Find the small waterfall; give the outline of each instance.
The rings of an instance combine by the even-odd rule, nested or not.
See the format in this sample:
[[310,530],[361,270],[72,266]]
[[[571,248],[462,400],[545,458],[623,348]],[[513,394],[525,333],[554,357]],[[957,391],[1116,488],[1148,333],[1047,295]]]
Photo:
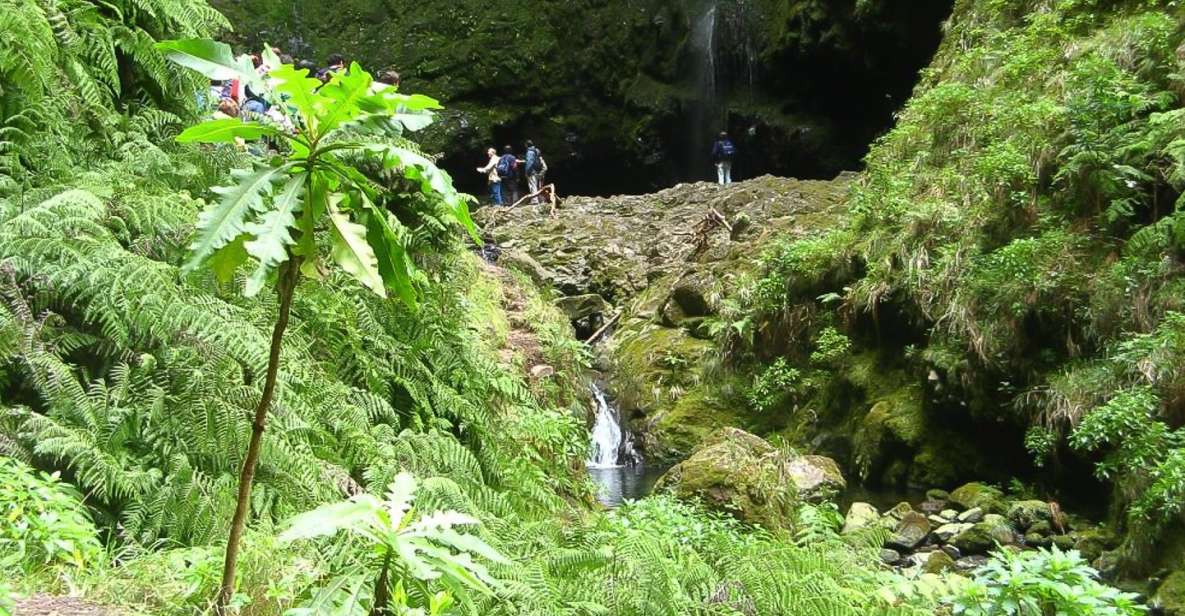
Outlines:
[[594,384],[592,389],[597,408],[594,425],[591,434],[590,455],[586,464],[591,469],[603,469],[620,468],[628,465],[633,466],[641,463],[641,457],[635,450],[630,436],[621,428],[619,414],[616,408],[610,404],[604,392],[598,385]]
[[694,85],[696,97],[692,105],[692,112],[688,116],[692,149],[690,160],[696,175],[706,174],[709,168],[710,146],[717,132],[723,129],[720,108],[716,43],[718,10],[716,0],[706,2],[704,11],[691,26],[690,49],[694,65]]

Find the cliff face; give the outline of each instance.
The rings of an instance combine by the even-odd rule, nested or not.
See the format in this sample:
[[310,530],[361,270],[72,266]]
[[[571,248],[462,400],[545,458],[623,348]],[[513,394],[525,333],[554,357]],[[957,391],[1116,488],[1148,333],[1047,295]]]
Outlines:
[[857,167],[868,143],[888,126],[939,41],[940,24],[949,12],[949,0],[859,2],[794,0],[658,0],[491,2],[476,1],[344,0],[337,2],[259,0],[214,2],[235,24],[237,41],[254,46],[267,41],[320,63],[331,52],[341,52],[373,68],[396,67],[409,90],[440,97],[450,110],[429,142],[466,188],[480,193],[480,179],[469,171],[487,146],[534,139],[547,153],[554,177],[568,194],[609,194],[646,191],[711,174],[706,155],[713,134],[727,127],[741,145],[738,173],[748,178],[764,173],[823,178]]

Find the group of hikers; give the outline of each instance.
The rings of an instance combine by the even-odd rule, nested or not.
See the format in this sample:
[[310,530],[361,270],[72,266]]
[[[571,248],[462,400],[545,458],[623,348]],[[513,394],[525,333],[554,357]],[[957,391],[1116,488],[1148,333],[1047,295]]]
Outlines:
[[[288,122],[287,116],[276,109],[275,104],[260,93],[254,92],[250,86],[237,80],[211,81],[209,93],[203,100],[215,115],[226,117],[241,117],[247,119],[259,117],[266,117],[282,125]],[[273,46],[272,51],[282,65],[293,65],[298,69],[305,69],[323,83],[327,83],[336,74],[346,69],[347,63],[343,55],[336,53],[329,55],[323,68],[310,61],[296,59]],[[380,72],[372,87],[376,91],[386,86],[399,86],[401,78],[397,71],[389,69]],[[248,54],[251,62],[258,74],[264,77],[277,67],[269,65],[265,57],[260,54]]]
[[[536,205],[547,200],[549,187],[544,180],[548,167],[540,149],[529,139],[525,145],[525,153],[521,157],[516,155],[511,145],[504,145],[501,156],[493,146],[487,150],[487,163],[476,168],[477,172],[486,176],[491,203],[495,206],[514,206],[520,201],[522,182],[525,178],[527,193],[522,199]],[[732,164],[737,152],[737,147],[726,132],[721,132],[712,146],[711,156],[717,171],[717,182],[721,187],[732,184]]]
[[544,180],[548,167],[540,149],[529,139],[523,157],[516,156],[511,145],[504,146],[502,156],[498,155],[496,149],[492,147],[487,150],[488,161],[486,165],[477,168],[477,172],[486,175],[491,200],[494,206],[514,205],[521,201],[519,197],[522,179],[526,180],[527,196],[532,204],[540,203],[547,186]]

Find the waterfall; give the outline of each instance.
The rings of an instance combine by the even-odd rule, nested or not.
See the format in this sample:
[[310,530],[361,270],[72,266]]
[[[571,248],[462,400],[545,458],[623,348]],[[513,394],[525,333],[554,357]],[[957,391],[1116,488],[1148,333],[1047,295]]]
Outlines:
[[627,465],[638,465],[641,461],[640,456],[634,449],[632,440],[626,432],[622,430],[618,411],[608,400],[604,392],[598,385],[594,384],[592,389],[596,407],[595,421],[591,434],[590,455],[587,461],[587,466],[592,469],[602,469],[619,468]]
[[717,3],[713,0],[706,3],[704,11],[695,21],[692,27],[689,43],[694,69],[694,91],[695,95],[690,114],[686,117],[691,123],[688,134],[691,139],[690,163],[696,177],[706,177],[710,168],[710,146],[717,132],[723,129],[720,113],[716,43],[717,29]]

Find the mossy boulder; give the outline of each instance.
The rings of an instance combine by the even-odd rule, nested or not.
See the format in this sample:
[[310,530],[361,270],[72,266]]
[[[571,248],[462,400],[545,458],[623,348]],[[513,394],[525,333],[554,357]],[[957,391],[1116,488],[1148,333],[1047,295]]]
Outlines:
[[832,499],[845,489],[847,485],[838,465],[833,459],[824,456],[814,455],[804,455],[793,459],[788,466],[788,473],[795,484],[801,499],[808,502],[817,503]]
[[725,428],[712,433],[687,459],[672,468],[659,479],[656,489],[669,492],[679,498],[698,502],[710,509],[727,513],[744,522],[772,529],[785,529],[793,527],[795,509],[798,499],[797,491],[787,472],[789,460],[785,454],[760,437],[735,428]]
[[875,524],[880,520],[880,515],[875,506],[868,503],[860,502],[855,502],[850,506],[845,518],[844,525],[841,532],[844,534],[852,533],[862,529],[870,527]]
[[1024,500],[1014,502],[1009,506],[1006,517],[1020,530],[1027,531],[1035,524],[1039,522],[1048,522],[1053,519],[1050,507],[1047,502],[1038,500]]
[[956,570],[955,560],[943,551],[939,550],[930,553],[922,566],[922,572],[930,574],[939,574]]
[[672,408],[660,411],[648,422],[644,431],[645,450],[652,460],[671,460],[685,458],[707,437],[715,431],[725,427],[746,425],[746,420],[740,408],[721,397],[715,396],[705,387],[697,387],[679,398]]
[[1160,585],[1153,598],[1153,605],[1161,609],[1166,616],[1185,616],[1185,570],[1179,570],[1168,576]]
[[891,537],[886,541],[885,546],[889,548],[904,552],[908,552],[913,550],[923,543],[930,532],[931,527],[930,523],[925,516],[919,513],[914,512],[905,515],[897,525]]
[[985,554],[999,546],[1007,546],[1016,544],[1017,538],[1015,533],[1004,517],[990,513],[983,522],[975,524],[955,537],[952,543],[964,554]]
[[980,508],[986,513],[1004,514],[1007,510],[1007,502],[1002,491],[986,484],[976,482],[972,482],[959,487],[950,493],[950,502],[955,504],[964,509]]
[[1079,551],[1085,560],[1092,562],[1108,550],[1114,548],[1118,543],[1115,534],[1106,528],[1099,527],[1076,532],[1072,535],[1074,542],[1074,549]]

